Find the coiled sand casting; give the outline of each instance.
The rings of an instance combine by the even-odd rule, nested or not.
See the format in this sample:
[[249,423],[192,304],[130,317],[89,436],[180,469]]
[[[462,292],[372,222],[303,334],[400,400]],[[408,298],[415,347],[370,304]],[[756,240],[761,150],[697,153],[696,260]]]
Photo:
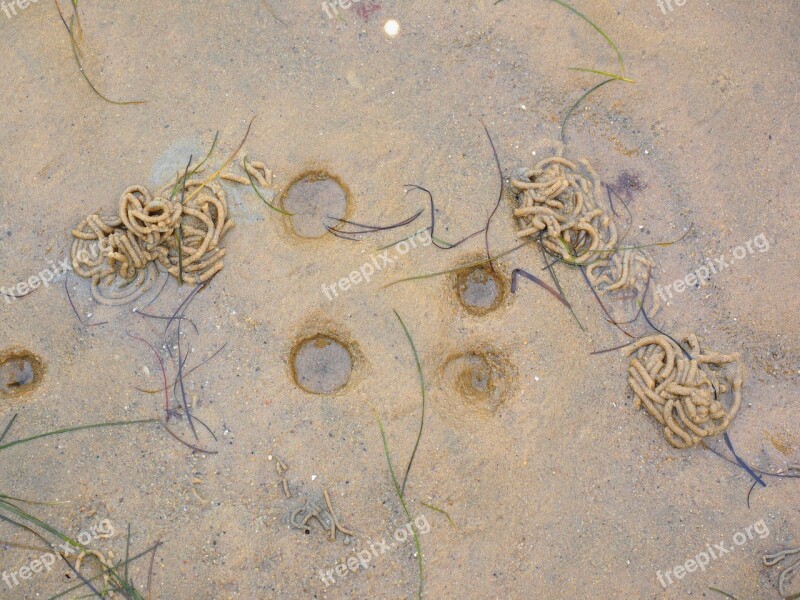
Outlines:
[[[152,195],[145,187],[136,185],[128,187],[120,197],[117,216],[88,215],[72,232],[74,238],[71,251],[72,266],[78,275],[92,279],[92,294],[100,304],[117,305],[131,302],[148,291],[162,271],[191,284],[205,283],[224,268],[225,249],[219,244],[234,225],[229,216],[226,193],[218,181],[205,182],[196,178],[164,185]],[[260,186],[268,187],[271,174],[262,163],[242,160],[242,166]],[[243,185],[250,182],[245,176],[223,173],[219,178]]]
[[[582,174],[578,164],[559,156],[554,156],[542,160],[518,178],[511,177],[510,184],[517,194],[518,206],[513,212],[519,223],[518,238],[532,237],[538,238],[547,252],[571,264],[583,267],[590,282],[600,293],[623,292],[634,292],[634,298],[643,295],[654,263],[646,252],[637,248],[617,248],[619,237],[615,222],[603,208],[598,207],[596,199],[602,192],[601,185],[591,164],[585,159],[578,161],[587,175]],[[654,297],[650,314],[658,311],[658,300]]]
[[800,554],[800,547],[790,549],[772,554],[764,555],[762,559],[764,565],[768,567],[773,567],[785,560],[782,571],[779,577],[779,592],[782,598],[787,599],[797,597],[789,593],[788,586],[797,573],[800,573],[800,560],[796,560],[790,564],[791,560],[787,560],[789,556]]
[[[695,333],[682,338],[689,346],[690,359],[675,341],[665,335],[651,335],[638,340],[622,352],[631,357],[628,370],[628,382],[635,396],[635,408],[642,407],[664,427],[664,434],[670,444],[677,448],[690,448],[708,436],[718,435],[724,432],[740,408],[743,377],[743,364],[739,353],[723,354],[712,351],[703,352]],[[732,393],[730,404],[727,408],[721,399],[728,392]],[[732,377],[726,376],[725,368],[728,364],[734,368]]]

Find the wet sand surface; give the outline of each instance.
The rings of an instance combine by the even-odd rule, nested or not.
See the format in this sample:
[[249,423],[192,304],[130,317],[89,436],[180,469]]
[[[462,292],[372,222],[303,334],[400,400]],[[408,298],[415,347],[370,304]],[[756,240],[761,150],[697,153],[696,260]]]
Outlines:
[[[152,598],[409,598],[417,596],[419,574],[414,542],[392,538],[408,520],[395,492],[371,404],[381,417],[397,477],[404,474],[420,425],[420,385],[411,346],[393,310],[401,316],[416,346],[428,388],[424,429],[405,491],[406,504],[421,524],[425,598],[723,598],[711,586],[740,598],[778,599],[778,569],[762,566],[762,554],[800,546],[800,481],[770,478],[746,502],[751,476],[700,447],[677,451],[632,399],[626,380],[627,360],[618,352],[589,354],[629,340],[608,322],[578,270],[556,265],[560,283],[585,329],[547,291],[524,279],[515,294],[505,293],[512,269],[523,268],[552,284],[537,246],[531,245],[497,260],[502,300],[496,308],[484,288],[465,294],[489,310],[467,311],[459,301],[464,283],[455,274],[383,287],[399,278],[460,267],[484,257],[482,234],[451,251],[419,243],[360,283],[323,292],[366,264],[380,264],[378,249],[429,225],[428,198],[419,191],[404,193],[404,183],[425,186],[436,199],[436,237],[452,242],[483,227],[497,200],[500,180],[481,119],[491,133],[505,177],[559,150],[563,115],[582,93],[603,79],[568,67],[618,71],[613,49],[586,22],[553,1],[390,2],[364,21],[352,7],[330,20],[317,2],[273,3],[275,16],[258,1],[205,3],[145,0],[134,3],[80,3],[87,73],[106,96],[147,104],[115,106],[95,96],[78,73],[66,32],[53,5],[41,1],[0,20],[0,226],[1,286],[11,287],[69,257],[72,227],[93,212],[113,213],[123,190],[134,183],[155,190],[208,150],[218,130],[215,168],[232,152],[257,114],[243,150],[273,171],[272,202],[304,172],[322,170],[339,178],[349,192],[345,218],[364,224],[394,224],[424,209],[422,217],[402,228],[347,239],[295,236],[289,219],[266,207],[249,186],[226,185],[234,228],[224,239],[225,267],[190,304],[180,330],[187,371],[227,344],[212,360],[185,377],[186,398],[217,439],[199,425],[196,442],[185,417],[169,420],[176,434],[217,454],[194,453],[156,424],[74,432],[2,450],[1,494],[57,505],[20,505],[72,537],[108,518],[115,533],[88,546],[121,560],[130,523],[132,555],[162,541],[152,568]],[[686,237],[670,247],[649,247],[665,301],[654,321],[669,333],[695,331],[715,350],[742,353],[747,373],[740,412],[728,430],[737,451],[754,468],[775,472],[800,462],[797,391],[800,368],[798,205],[798,14],[788,3],[738,2],[724,6],[691,0],[664,12],[652,1],[576,4],[619,45],[631,83],[615,82],[591,94],[567,123],[565,157],[588,157],[602,180],[613,185],[630,173],[642,183],[627,203],[634,224],[625,242],[644,245]],[[138,391],[163,386],[159,362],[138,336],[158,347],[171,383],[178,367],[163,347],[165,322],[132,313],[155,295],[119,308],[93,303],[89,281],[70,273],[66,286],[84,323],[71,310],[61,275],[48,287],[1,305],[0,350],[26,348],[45,364],[40,384],[24,395],[0,396],[0,430],[18,413],[6,441],[81,424],[164,417],[164,396]],[[0,582],[1,598],[48,598],[77,580],[63,561],[13,587]],[[9,544],[43,545],[35,536],[0,522],[0,572],[16,572],[42,554]],[[519,243],[507,186],[488,236],[495,255]],[[733,550],[664,587],[657,578],[721,541]],[[337,520],[356,535],[331,539],[320,518],[292,528],[314,503],[327,513],[323,490],[328,490]],[[707,284],[677,293],[664,288],[715,257],[728,262]],[[170,316],[193,288],[171,280],[147,312]],[[384,539],[393,545],[354,573],[336,574],[336,565]],[[148,585],[148,555],[130,564],[138,589]],[[315,337],[299,358],[305,379],[295,382],[297,344]],[[401,24],[396,38],[383,32],[389,18]],[[178,345],[174,324],[166,346]],[[752,246],[762,233],[769,249]],[[708,444],[727,453],[721,437]],[[631,331],[648,333],[641,319]]]

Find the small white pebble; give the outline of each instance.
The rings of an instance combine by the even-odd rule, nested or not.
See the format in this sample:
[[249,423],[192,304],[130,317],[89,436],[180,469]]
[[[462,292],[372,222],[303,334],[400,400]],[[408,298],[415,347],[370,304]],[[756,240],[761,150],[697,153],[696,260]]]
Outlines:
[[312,482],[313,481],[318,477],[316,475],[312,475],[311,478]]
[[398,21],[394,20],[395,19],[390,19],[385,23],[384,28],[385,33],[390,37],[395,37],[398,35],[400,27]]

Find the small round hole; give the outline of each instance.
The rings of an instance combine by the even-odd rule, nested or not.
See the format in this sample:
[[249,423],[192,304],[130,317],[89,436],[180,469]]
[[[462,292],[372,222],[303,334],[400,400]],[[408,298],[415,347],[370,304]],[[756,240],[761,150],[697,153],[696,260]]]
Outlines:
[[306,392],[317,394],[331,394],[343,388],[348,382],[352,373],[353,363],[352,355],[346,345],[333,337],[323,334],[319,334],[306,338],[297,343],[292,351],[290,362],[294,379],[297,385]]
[[324,171],[310,171],[302,174],[293,181],[284,192],[280,199],[281,207],[292,215],[289,219],[291,230],[301,238],[319,238],[329,233],[326,227],[335,227],[340,224],[338,219],[344,219],[347,215],[350,194],[347,188],[339,178]]
[[484,264],[459,270],[455,276],[455,292],[460,304],[471,314],[482,315],[490,312],[498,308],[506,297],[507,289],[506,281],[498,271],[494,270],[488,264]]
[[0,356],[0,395],[7,397],[13,397],[20,396],[29,392],[40,384],[44,371],[44,366],[40,359],[26,350],[13,349],[4,351]]

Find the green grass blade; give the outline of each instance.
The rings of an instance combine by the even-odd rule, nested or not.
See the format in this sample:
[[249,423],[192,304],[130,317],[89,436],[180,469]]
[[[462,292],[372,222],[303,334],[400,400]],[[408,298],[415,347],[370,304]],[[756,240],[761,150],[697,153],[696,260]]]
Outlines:
[[80,59],[80,54],[75,35],[72,30],[76,27],[76,12],[71,19],[71,25],[67,23],[62,13],[57,1],[56,6],[62,21],[69,34],[71,47],[75,61],[83,78],[95,94],[106,102],[116,105],[138,105],[148,103],[144,100],[130,101],[116,101],[109,98],[97,89],[86,73]]
[[378,423],[387,462],[392,480],[397,494],[409,523],[411,524],[412,532],[417,552],[419,571],[419,577],[418,600],[422,600],[423,586],[423,561],[421,547],[418,535],[414,526],[410,512],[407,506],[393,468],[387,440],[380,416],[374,406],[367,400],[365,400],[373,412]]
[[3,494],[0,494],[0,499],[5,499],[26,504],[34,505],[51,506],[55,506],[68,503],[69,502],[46,502],[32,501]]
[[421,388],[421,395],[422,401],[420,425],[417,438],[406,470],[401,487],[401,492],[403,495],[412,464],[414,460],[422,435],[425,417],[426,399],[426,389],[423,371],[421,365],[418,353],[411,335],[401,317],[396,310],[394,312],[402,327],[406,337],[411,347],[415,361]]
[[[71,538],[59,530],[7,501],[0,499],[0,509],[5,510],[30,523],[50,533],[54,536],[68,543],[75,548],[85,551],[89,550],[79,542]],[[144,600],[142,595],[127,580],[120,577],[115,568],[102,570],[108,573],[115,587],[124,592],[125,597],[131,600]],[[18,523],[0,514],[1,518],[27,530],[44,541],[48,541],[37,532],[24,524]],[[85,580],[70,590],[52,598],[64,595],[73,589],[77,589],[88,584],[91,580]],[[128,559],[124,562],[127,568]],[[149,550],[140,555],[148,554]]]
[[629,83],[636,83],[635,80],[630,79],[626,77],[603,71],[588,68],[576,67],[570,67],[569,70],[584,72],[601,75],[605,77],[611,78],[617,80]]
[[[49,541],[36,531],[30,527],[22,523],[20,523],[0,513],[0,521],[4,521],[13,525],[19,528],[26,530],[34,536],[41,540],[51,548],[48,551],[53,548]],[[25,545],[19,544],[8,544],[9,546],[16,547],[23,549],[33,549]]]
[[0,442],[1,444],[3,440],[6,436],[10,430],[18,415],[18,413],[15,413],[12,417],[7,425],[4,430],[2,434],[0,434]]
[[622,75],[624,76],[625,71],[623,58],[621,53],[617,46],[603,30],[598,27],[595,23],[582,13],[572,6],[561,0],[551,0],[565,8],[566,8],[584,20],[596,30],[596,31],[602,35],[615,51],[621,68]]
[[[39,532],[28,526],[22,523],[15,521],[0,513],[0,520],[7,522],[27,531],[32,535],[40,540],[52,548],[54,548],[53,544]],[[72,564],[68,562],[63,554],[59,552],[57,554],[83,582],[81,585],[86,585],[91,589],[95,596],[102,597],[102,596],[75,568]],[[28,517],[35,519],[20,509],[18,509],[21,513],[22,518],[29,521]]]
[[[558,291],[564,299],[573,317],[583,332],[585,329],[574,310],[571,303],[568,301],[566,296],[555,273],[553,266],[547,262],[547,257],[543,245],[540,244],[540,248],[543,259]],[[538,238],[541,240],[543,231]]]
[[174,232],[177,247],[178,257],[178,265],[179,269],[178,278],[179,285],[183,286],[183,253],[182,248],[183,242],[182,227],[183,226],[179,225]]
[[8,511],[20,518],[33,524],[77,548],[87,549],[76,540],[72,539],[53,527],[21,509],[15,505],[0,498],[0,508]]
[[170,195],[170,200],[174,197],[181,184],[185,187],[185,183],[188,179],[190,177],[194,176],[208,160],[215,150],[219,137],[219,130],[215,134],[215,135],[208,153],[199,163],[181,178],[179,175],[176,179],[176,182]]
[[400,283],[424,279],[453,273],[485,264],[508,255],[529,244],[537,240],[532,238],[525,242],[499,254],[494,255],[491,259],[486,259],[454,268],[442,271],[408,277],[393,281],[383,286],[384,289]]
[[582,331],[586,331],[585,327],[582,324],[574,310],[572,304],[568,301],[557,277],[554,270],[551,266],[551,274],[556,287],[561,295],[567,303],[567,305],[572,315]]
[[[22,550],[27,550],[40,553],[48,553],[52,551],[52,548],[48,547],[42,547],[23,544],[19,544],[5,540],[0,540],[0,544],[6,549],[10,548],[14,548]],[[7,521],[16,525],[20,526],[22,525],[10,519]]]
[[244,136],[238,146],[233,152],[214,173],[199,183],[198,187],[186,197],[183,201],[184,204],[190,201],[199,194],[208,186],[208,184],[217,179],[228,167],[233,161],[238,153],[240,152],[249,136],[252,126],[257,116],[253,116],[249,123]]
[[709,589],[718,593],[732,600],[738,600],[734,596],[728,593],[714,587],[709,587]]
[[129,581],[129,574],[128,567],[130,552],[130,542],[131,532],[130,523],[128,523],[127,527],[126,546],[124,566],[124,577],[125,581]]
[[561,125],[561,138],[562,142],[566,143],[565,137],[566,125],[568,120],[577,107],[583,102],[583,100],[596,90],[609,83],[618,80],[612,76],[611,78],[604,80],[587,91],[571,106],[564,118]]
[[445,516],[453,527],[457,527],[455,523],[447,511],[444,510],[430,504],[424,502],[420,502],[420,504]]
[[56,430],[36,435],[0,445],[0,451],[18,445],[46,437],[82,430],[98,428],[123,426],[140,424],[159,423],[159,419],[142,419],[144,420],[121,421],[100,423],[73,427]]
[[293,216],[293,213],[288,212],[280,208],[275,206],[266,200],[259,190],[253,177],[247,168],[247,163],[246,158],[242,160],[244,165],[244,170],[250,182],[253,189],[259,198],[271,209],[283,215],[288,216]]
[[[50,600],[56,600],[84,586],[86,583],[79,583],[47,599]],[[146,550],[130,558],[130,560],[125,563],[131,562],[131,563],[139,559],[158,548],[161,544],[161,541]],[[104,568],[101,573],[87,580],[89,583],[100,578],[105,574],[111,572],[111,569]]]
[[607,253],[607,256],[581,264],[559,257],[552,257],[556,262],[575,267],[586,267],[611,257],[616,253],[620,251],[646,248],[653,247],[667,247],[683,241],[692,230],[693,222],[681,237],[674,240],[637,245],[625,246],[618,246],[606,249],[601,249],[593,251],[594,254],[602,255]]
[[[379,252],[386,249],[396,245],[403,241],[406,241],[417,235],[423,231],[430,229],[430,227],[426,227],[402,239],[384,246],[378,248],[374,251]],[[437,243],[443,246],[452,247],[453,244],[440,239],[432,235],[431,239]]]

